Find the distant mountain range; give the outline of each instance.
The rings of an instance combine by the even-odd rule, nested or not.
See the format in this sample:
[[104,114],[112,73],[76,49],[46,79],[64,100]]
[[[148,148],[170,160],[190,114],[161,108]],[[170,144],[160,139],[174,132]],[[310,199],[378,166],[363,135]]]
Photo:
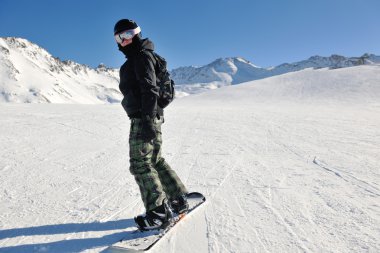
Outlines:
[[[102,64],[94,69],[88,66],[70,61],[63,61],[53,56],[44,49],[26,39],[10,37],[0,38],[0,102],[37,103],[80,103],[84,104],[113,103],[120,102],[122,96],[118,89],[119,76],[118,69],[108,68]],[[220,58],[209,64],[201,67],[182,67],[172,70],[171,74],[177,85],[177,93],[179,97],[227,85],[232,85],[309,68],[341,68],[362,65],[380,64],[380,57],[372,54],[365,54],[360,57],[347,57],[336,55],[328,57],[314,56],[299,62],[282,64],[278,66],[269,68],[261,68],[240,57],[228,58]]]
[[317,69],[322,68],[341,68],[361,65],[380,64],[380,57],[372,54],[365,54],[360,57],[352,57],[348,58],[340,55],[333,55],[329,57],[313,56],[306,60],[293,63],[285,63],[275,67],[267,68],[258,67],[246,60],[240,57],[230,58],[220,58],[209,64],[201,67],[181,67],[173,70],[171,74],[178,84],[186,84],[203,83],[218,82],[226,84],[238,84],[244,82],[260,79],[276,75],[297,71],[308,68],[313,68]]

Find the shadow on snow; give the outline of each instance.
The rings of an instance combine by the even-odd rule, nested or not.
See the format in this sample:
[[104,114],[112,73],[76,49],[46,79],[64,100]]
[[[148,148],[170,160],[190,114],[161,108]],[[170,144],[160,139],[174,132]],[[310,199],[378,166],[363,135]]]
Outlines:
[[[0,248],[0,252],[48,252],[79,252],[88,249],[109,246],[124,238],[129,238],[131,239],[146,236],[146,234],[140,233],[133,233],[135,230],[120,232],[106,235],[102,237],[63,240],[59,241],[44,243],[29,244],[5,247]],[[8,238],[12,238],[22,236],[51,235],[56,234],[64,234],[85,232],[94,231],[102,231],[124,229],[135,227],[134,219],[124,219],[115,221],[86,223],[74,223],[40,226],[24,228],[19,228],[0,230],[0,240]]]

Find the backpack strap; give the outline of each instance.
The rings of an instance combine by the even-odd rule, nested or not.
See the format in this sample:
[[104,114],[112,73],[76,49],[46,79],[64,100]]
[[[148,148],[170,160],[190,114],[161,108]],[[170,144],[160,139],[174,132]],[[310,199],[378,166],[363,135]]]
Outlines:
[[154,66],[155,70],[156,77],[157,77],[158,69],[158,65],[157,67],[158,63],[157,65],[158,61],[156,55],[154,52],[154,51],[146,49],[142,49],[140,52],[148,54],[146,55],[150,55],[150,56],[153,61]]

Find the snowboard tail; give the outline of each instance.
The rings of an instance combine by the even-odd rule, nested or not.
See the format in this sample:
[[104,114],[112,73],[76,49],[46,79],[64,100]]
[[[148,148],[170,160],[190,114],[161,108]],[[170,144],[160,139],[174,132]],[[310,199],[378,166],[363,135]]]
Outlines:
[[172,229],[184,218],[190,215],[192,212],[206,201],[206,198],[200,193],[197,192],[187,193],[187,199],[189,204],[189,208],[187,213],[178,215],[173,217],[171,221],[166,227],[159,230],[143,231],[137,230],[133,232],[131,236],[120,241],[107,248],[103,253],[122,253],[145,252],[149,250]]

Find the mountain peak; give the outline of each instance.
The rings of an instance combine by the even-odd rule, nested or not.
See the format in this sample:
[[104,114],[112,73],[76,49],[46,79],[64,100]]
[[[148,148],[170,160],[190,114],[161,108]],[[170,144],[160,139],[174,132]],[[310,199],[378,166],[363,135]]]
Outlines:
[[171,73],[172,78],[179,84],[200,83],[205,83],[214,82],[218,87],[224,85],[235,84],[252,80],[257,75],[261,76],[262,68],[256,66],[247,60],[242,57],[226,57],[224,58],[219,58],[208,64],[204,66],[198,67],[182,67],[172,70]]
[[10,47],[16,49],[30,51],[34,51],[39,50],[37,51],[42,51],[46,54],[48,54],[50,55],[45,49],[34,43],[26,39],[17,37],[1,37],[0,39],[4,39],[2,40]]

